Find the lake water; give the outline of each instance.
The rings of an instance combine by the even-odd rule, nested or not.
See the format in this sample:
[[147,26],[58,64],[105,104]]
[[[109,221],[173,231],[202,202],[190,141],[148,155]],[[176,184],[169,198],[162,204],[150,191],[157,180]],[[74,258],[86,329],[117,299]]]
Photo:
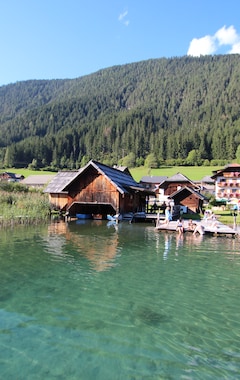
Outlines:
[[67,225],[63,222],[40,226],[19,227],[8,230],[0,230],[0,380],[29,380],[130,379],[240,379],[240,247],[238,238],[214,237],[195,237],[187,233],[180,240],[175,233],[155,232],[153,225],[121,223],[117,228],[104,221],[88,221],[81,223],[72,222]]

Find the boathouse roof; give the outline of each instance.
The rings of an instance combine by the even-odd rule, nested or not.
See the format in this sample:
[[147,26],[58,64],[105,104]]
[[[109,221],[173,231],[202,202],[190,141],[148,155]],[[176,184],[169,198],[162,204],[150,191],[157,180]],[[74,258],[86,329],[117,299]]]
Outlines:
[[96,171],[105,176],[118,190],[122,194],[127,193],[131,191],[137,191],[146,192],[147,190],[139,184],[125,171],[120,170],[116,168],[113,168],[93,160],[90,160],[87,165],[77,171],[59,172],[50,183],[45,190],[45,192],[50,193],[58,193],[67,192],[68,188],[75,179],[82,175],[87,171],[89,167],[93,167]]
[[80,174],[80,170],[77,171],[62,171],[58,172],[52,180],[48,185],[44,191],[44,192],[49,193],[61,193],[67,185],[69,183]]

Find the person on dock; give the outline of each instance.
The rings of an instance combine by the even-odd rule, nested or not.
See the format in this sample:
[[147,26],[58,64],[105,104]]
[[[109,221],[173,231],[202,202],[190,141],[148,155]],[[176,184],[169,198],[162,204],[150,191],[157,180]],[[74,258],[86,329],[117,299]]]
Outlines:
[[177,222],[176,231],[178,231],[179,234],[183,234],[184,230],[184,223],[181,217],[180,217]]
[[166,224],[170,224],[169,223],[172,219],[172,217],[171,210],[169,206],[167,206],[165,212],[165,219],[164,223]]
[[217,228],[219,224],[219,223],[215,214],[210,211],[206,211],[206,214],[204,214],[204,218],[203,219],[209,226],[210,227],[215,227]]
[[192,219],[189,219],[188,226],[188,231],[193,232],[194,231],[196,227],[196,223],[195,222],[194,224]]
[[201,224],[197,224],[193,232],[193,236],[194,235],[198,233],[201,235],[204,235],[205,231],[204,230],[204,226]]
[[171,210],[171,214],[173,215],[175,203],[173,198],[172,200],[170,197],[169,205]]
[[207,222],[215,222],[216,220],[216,215],[210,210],[206,210],[204,214],[203,220]]

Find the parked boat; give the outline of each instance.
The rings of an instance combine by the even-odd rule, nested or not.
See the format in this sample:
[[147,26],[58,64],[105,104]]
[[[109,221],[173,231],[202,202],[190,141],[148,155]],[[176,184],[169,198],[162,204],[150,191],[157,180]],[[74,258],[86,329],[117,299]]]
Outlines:
[[128,212],[130,213],[124,213],[123,216],[123,220],[126,221],[130,221],[131,222],[133,218],[134,214],[133,212]]
[[144,212],[138,212],[134,213],[132,220],[134,222],[144,222],[146,219],[146,213]]
[[94,220],[101,220],[106,219],[106,216],[105,216],[101,214],[93,214],[92,217]]
[[121,214],[117,214],[113,215],[108,214],[107,216],[107,220],[109,221],[113,221],[117,222],[122,220],[122,216]]
[[77,212],[76,217],[79,219],[92,219],[92,214],[78,213]]

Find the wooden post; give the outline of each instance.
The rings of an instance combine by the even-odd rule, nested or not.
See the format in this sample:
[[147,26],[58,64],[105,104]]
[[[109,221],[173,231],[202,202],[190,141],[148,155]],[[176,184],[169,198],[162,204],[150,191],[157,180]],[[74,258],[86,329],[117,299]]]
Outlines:
[[237,212],[233,211],[233,219],[234,217],[233,229],[236,229],[236,220]]

